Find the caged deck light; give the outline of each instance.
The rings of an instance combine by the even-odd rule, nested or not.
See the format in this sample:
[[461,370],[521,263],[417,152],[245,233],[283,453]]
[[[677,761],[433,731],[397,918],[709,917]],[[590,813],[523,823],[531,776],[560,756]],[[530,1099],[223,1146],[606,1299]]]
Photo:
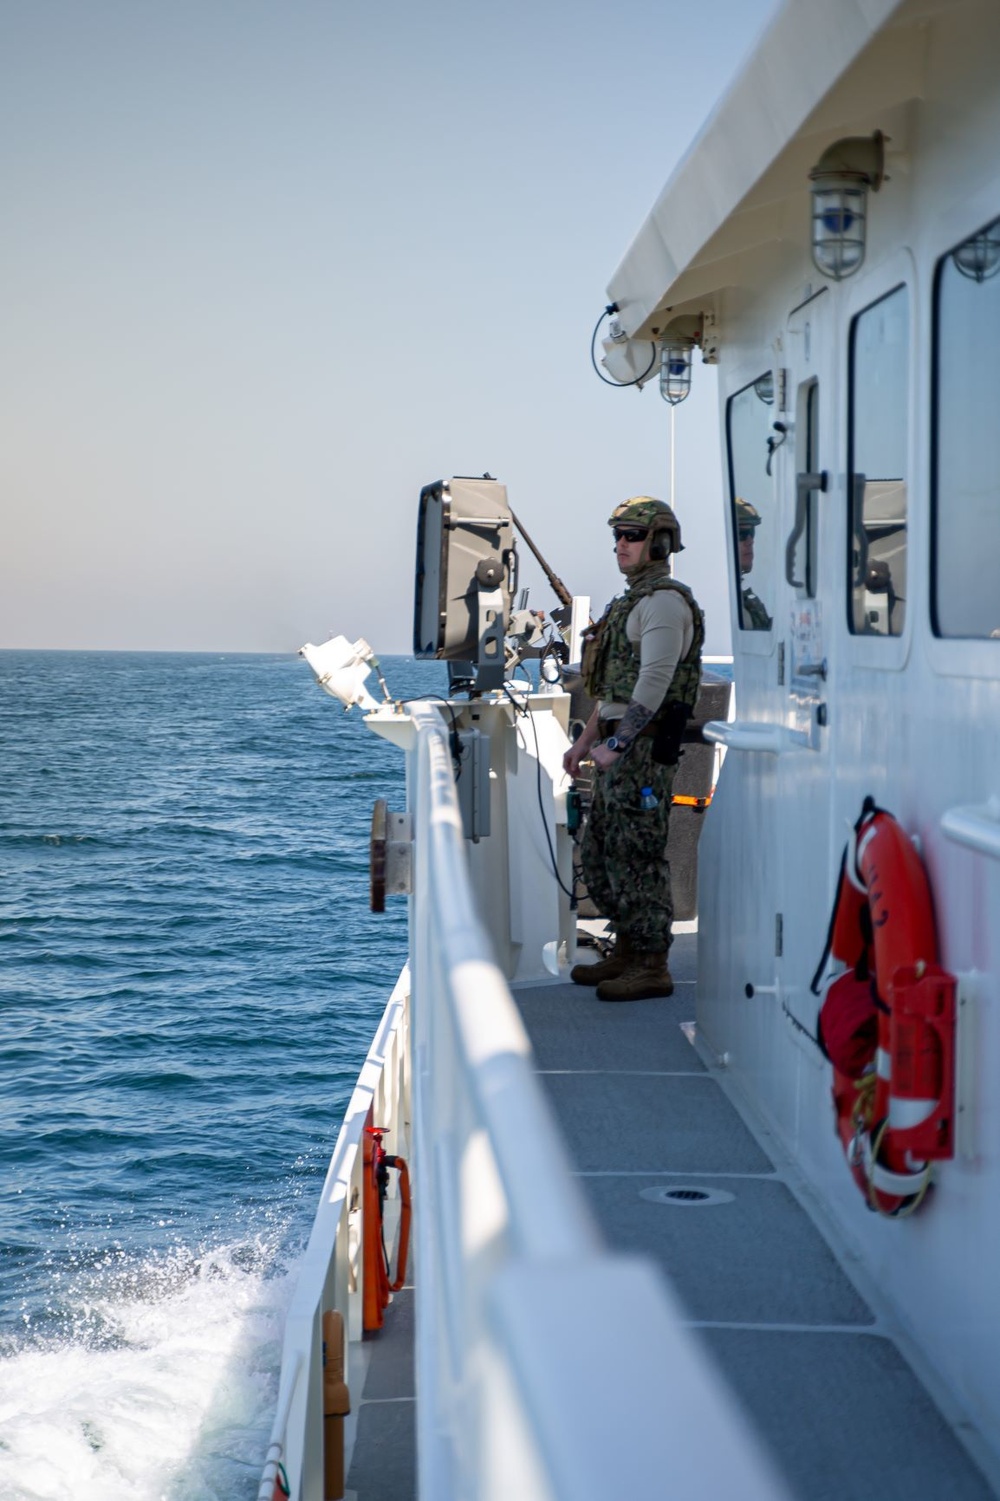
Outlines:
[[659,383],[661,397],[672,405],[677,405],[689,395],[691,387],[692,363],[693,350],[701,340],[702,320],[701,315],[688,315],[674,319],[663,332],[661,347],[661,357]]
[[679,344],[666,345],[662,347],[659,383],[661,397],[672,405],[678,404],[689,395],[691,386],[691,351],[693,347]]
[[868,191],[877,192],[884,178],[884,136],[877,131],[870,137],[847,137],[828,147],[810,173],[812,214],[811,252],[814,263],[822,274],[839,281],[853,274],[862,264],[865,257]]
[[980,284],[994,275],[1000,268],[1000,220],[996,220],[956,248],[952,254],[952,260],[961,274]]

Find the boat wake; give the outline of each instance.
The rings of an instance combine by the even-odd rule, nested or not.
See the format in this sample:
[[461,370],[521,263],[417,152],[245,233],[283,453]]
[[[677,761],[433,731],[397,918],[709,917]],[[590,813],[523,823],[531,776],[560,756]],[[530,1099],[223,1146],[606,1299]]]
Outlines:
[[178,1248],[144,1258],[111,1252],[97,1265],[71,1275],[71,1285],[57,1284],[58,1303],[41,1323],[26,1316],[23,1329],[0,1343],[0,1491],[10,1501],[214,1501],[238,1501],[255,1497],[275,1403],[281,1330],[296,1271],[261,1239],[199,1251]]

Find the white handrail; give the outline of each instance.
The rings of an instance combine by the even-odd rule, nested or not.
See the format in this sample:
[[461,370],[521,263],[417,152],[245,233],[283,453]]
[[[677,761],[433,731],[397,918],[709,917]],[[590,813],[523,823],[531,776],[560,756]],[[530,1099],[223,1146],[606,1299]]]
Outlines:
[[285,1447],[290,1409],[305,1362],[302,1352],[297,1350],[293,1353],[289,1364],[282,1367],[277,1409],[258,1492],[258,1501],[273,1501],[274,1487],[279,1468],[284,1468]]
[[993,794],[985,804],[960,806],[949,809],[941,817],[940,824],[945,835],[954,842],[1000,861],[1000,796]]
[[474,906],[444,718],[430,705],[413,705],[410,712],[416,729],[408,776],[415,831],[415,897],[411,898],[412,1019],[417,1293],[418,1495],[425,1501],[605,1501],[609,1495],[628,1495],[631,1501],[659,1501],[664,1493],[664,1453],[670,1452],[671,1485],[693,1501],[728,1495],[771,1501],[786,1494],[683,1321],[679,1308],[653,1263],[605,1252],[532,1064],[529,1040]]
[[[435,709],[430,720],[414,714],[427,762],[434,805],[429,821],[434,889],[442,895],[432,903],[431,913],[438,949],[450,972],[444,996],[460,1034],[470,1089],[489,1139],[518,1234],[530,1255],[568,1255],[598,1243],[593,1221],[573,1183],[573,1169],[533,1072],[529,1039],[505,981],[496,966],[472,899],[461,820],[454,794],[454,780],[444,723]],[[539,1154],[548,1163],[543,1208],[536,1190]],[[414,978],[414,993],[419,997],[419,979]]]
[[[298,1269],[296,1285],[285,1322],[278,1406],[258,1493],[258,1501],[272,1501],[278,1462],[283,1463],[295,1501],[321,1501],[323,1469],[322,1370],[322,1313],[336,1307],[351,1324],[351,1302],[359,1299],[360,1291],[349,1291],[350,1272],[348,1223],[354,1189],[359,1188],[364,1127],[369,1107],[389,1095],[398,1099],[405,1095],[407,1082],[403,1077],[389,1078],[389,1073],[404,1074],[409,1062],[399,1040],[405,1032],[410,970],[404,968],[385,1008],[353,1092],[332,1153],[310,1237]],[[350,1385],[349,1350],[346,1376]]]
[[426,1501],[604,1501],[611,1495],[657,1501],[664,1495],[664,1454],[669,1454],[671,1485],[692,1501],[739,1495],[742,1501],[781,1501],[786,1493],[683,1320],[679,1305],[652,1262],[605,1252],[534,1068],[527,1034],[475,907],[445,721],[431,704],[412,705],[406,744],[409,806],[414,826],[414,893],[410,898],[410,968],[399,978],[358,1081],[336,1144],[286,1325],[279,1407],[259,1497],[284,1463],[294,1501],[322,1501],[322,1312],[332,1306],[349,1313],[352,1340],[360,1337],[357,1276],[349,1288],[350,1204],[360,1179],[362,1133],[369,1106],[411,1100],[416,1283],[417,1493]]
[[742,721],[716,721],[707,721],[701,729],[705,739],[724,746],[728,749],[773,754],[779,754],[790,748],[785,726],[768,722]]

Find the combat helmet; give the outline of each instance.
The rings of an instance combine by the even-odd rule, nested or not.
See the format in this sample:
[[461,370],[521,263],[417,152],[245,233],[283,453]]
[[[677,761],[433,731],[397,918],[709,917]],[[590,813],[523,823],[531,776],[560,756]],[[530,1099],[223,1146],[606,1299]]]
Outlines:
[[631,526],[648,528],[651,540],[657,533],[667,533],[669,540],[669,551],[676,552],[683,550],[680,525],[674,511],[668,504],[649,496],[637,496],[624,501],[615,508],[607,522],[610,527]]
[[762,519],[758,510],[752,504],[738,496],[734,501],[736,516],[737,531],[754,530],[761,525]]

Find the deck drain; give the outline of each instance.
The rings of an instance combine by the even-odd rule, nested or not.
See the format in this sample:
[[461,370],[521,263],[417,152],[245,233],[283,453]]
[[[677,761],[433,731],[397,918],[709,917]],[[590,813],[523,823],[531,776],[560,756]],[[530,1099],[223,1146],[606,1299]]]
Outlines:
[[648,1188],[640,1190],[640,1197],[647,1201],[681,1207],[710,1207],[735,1201],[734,1195],[726,1190],[691,1186]]

